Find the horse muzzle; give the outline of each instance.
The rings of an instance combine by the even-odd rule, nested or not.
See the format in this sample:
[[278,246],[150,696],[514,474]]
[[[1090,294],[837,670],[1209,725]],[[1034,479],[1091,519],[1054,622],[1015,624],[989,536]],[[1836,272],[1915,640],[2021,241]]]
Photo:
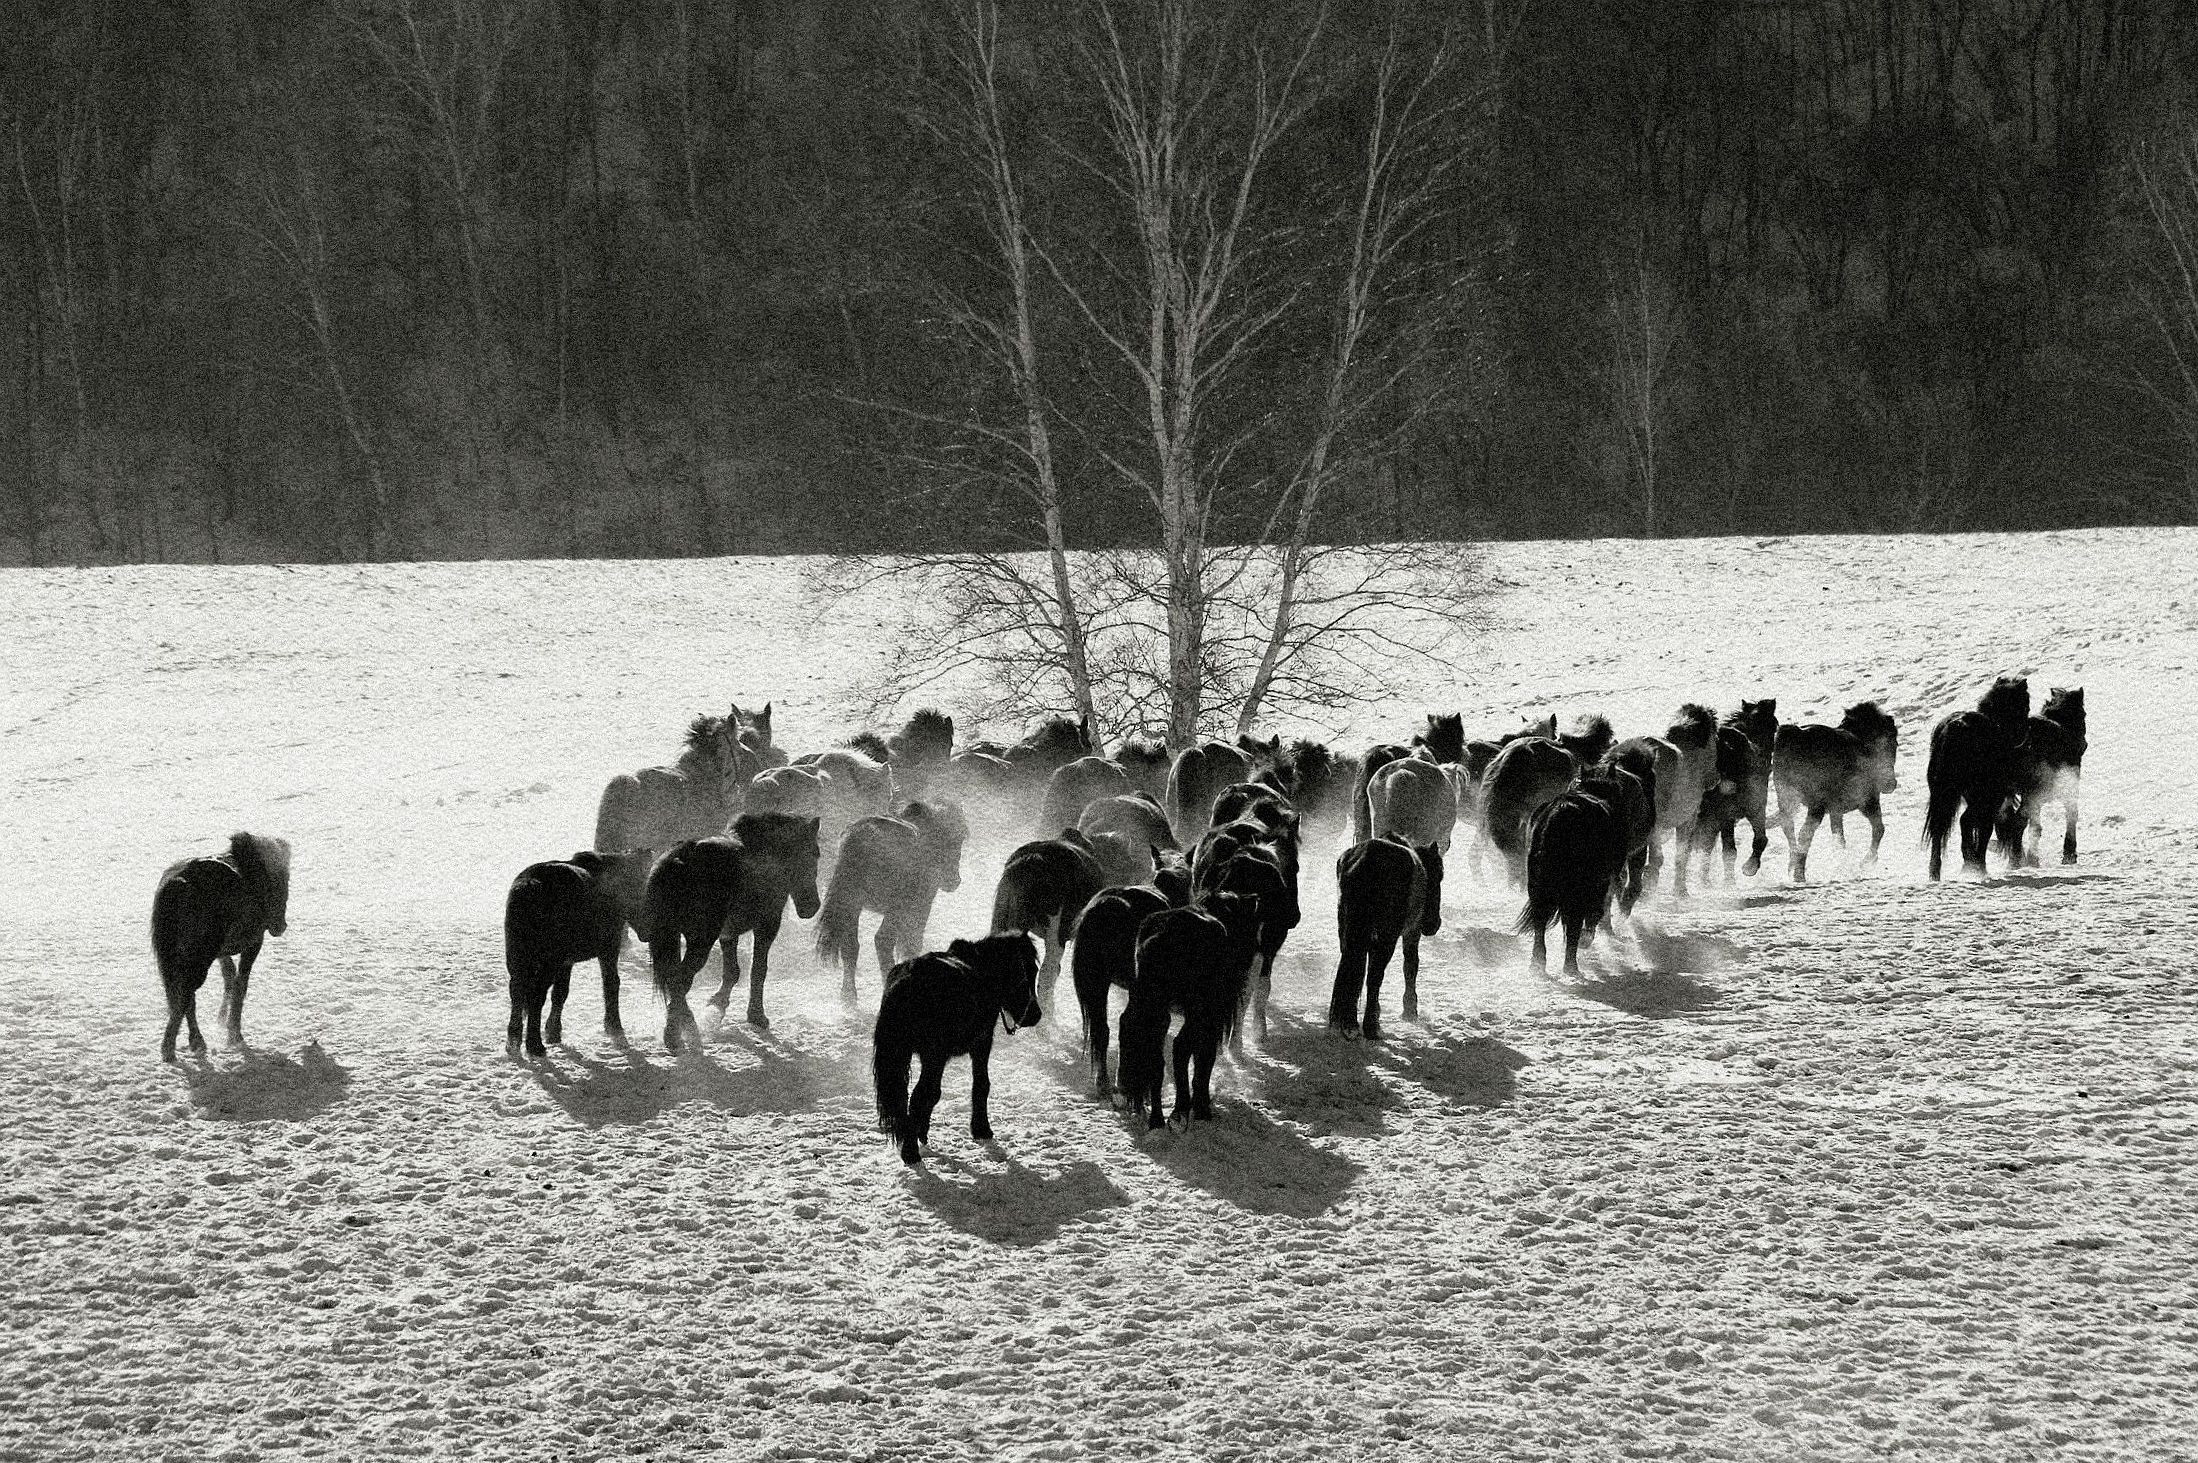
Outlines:
[[285,935],[287,927],[287,920],[279,918],[267,924],[266,930],[269,935],[279,937]]
[[806,920],[815,917],[820,907],[821,900],[814,888],[794,897],[794,907],[798,918]]

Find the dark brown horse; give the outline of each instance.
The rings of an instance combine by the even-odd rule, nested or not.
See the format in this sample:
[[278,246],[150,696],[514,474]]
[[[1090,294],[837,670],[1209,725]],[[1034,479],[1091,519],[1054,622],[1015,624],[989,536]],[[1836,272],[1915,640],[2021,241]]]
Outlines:
[[1745,818],[1752,832],[1751,850],[1739,872],[1752,876],[1757,873],[1768,839],[1770,785],[1778,725],[1775,697],[1757,701],[1742,700],[1739,710],[1720,719],[1714,750],[1715,779],[1704,793],[1696,830],[1696,845],[1702,850],[1706,883],[1714,846],[1722,845],[1727,884],[1734,882],[1734,864],[1737,856],[1736,823]]
[[1211,824],[1214,801],[1231,785],[1251,780],[1252,760],[1240,747],[1215,741],[1184,749],[1177,757],[1169,775],[1168,809],[1179,838],[1192,839]]
[[[1892,718],[1873,700],[1848,707],[1839,725],[1785,724],[1776,733],[1773,779],[1778,801],[1778,816],[1789,850],[1789,877],[1795,883],[1806,882],[1808,853],[1818,827],[1829,815],[1835,835],[1845,842],[1841,819],[1846,812],[1860,811],[1873,831],[1865,866],[1874,865],[1883,837],[1882,796],[1897,789],[1898,728]],[[1804,815],[1797,835],[1795,821],[1797,811]]]
[[[2014,798],[2004,806],[1996,837],[2011,866],[2037,866],[2045,805],[2058,801],[2066,814],[2061,863],[2074,864],[2077,856],[2077,825],[2082,763],[2088,744],[2083,688],[2050,688],[2043,710],[2027,719],[2027,731],[2015,758]],[[2025,832],[2031,839],[2026,851]]]
[[510,1002],[506,1049],[516,1052],[523,1041],[527,1055],[538,1058],[562,1039],[562,1015],[575,962],[596,959],[601,972],[607,1021],[613,1021],[619,985],[618,964],[626,928],[641,920],[646,881],[654,858],[650,849],[605,854],[590,849],[576,853],[568,860],[533,863],[516,876],[507,896],[504,930]]
[[868,909],[881,915],[873,940],[881,980],[897,961],[920,953],[936,894],[960,888],[961,858],[969,827],[958,808],[947,802],[906,804],[896,816],[873,816],[856,821],[843,838],[817,923],[817,949],[820,957],[843,967],[843,997],[855,998],[860,916]]
[[219,1013],[231,1046],[243,1045],[242,1013],[253,967],[266,936],[285,934],[291,866],[290,846],[285,840],[240,832],[231,835],[228,851],[218,856],[186,859],[167,867],[158,883],[151,916],[151,939],[166,998],[168,1016],[161,1046],[162,1060],[174,1061],[178,1028],[187,1024],[190,1050],[203,1053],[206,1046],[196,1015],[196,995],[217,957],[221,964],[225,989]]
[[[694,978],[706,961],[713,942],[723,944],[726,975],[711,1004],[722,1012],[740,975],[735,941],[741,933],[755,933],[749,1021],[764,1027],[762,996],[770,952],[789,898],[802,919],[816,915],[819,903],[816,882],[818,852],[816,820],[779,814],[744,814],[725,835],[684,842],[666,853],[650,873],[645,893],[643,927],[648,931],[654,980],[667,1005],[665,1041],[668,1050],[678,1051],[688,1036],[699,1043],[700,1031],[686,1000]],[[618,1030],[613,991],[606,989],[606,1026]]]
[[[882,995],[873,1033],[873,1081],[879,1128],[891,1134],[905,1163],[917,1164],[929,1139],[930,1119],[940,1098],[944,1067],[953,1057],[967,1055],[972,1063],[970,1135],[979,1142],[989,1140],[989,1058],[996,1027],[1010,1032],[1036,1024],[1044,1017],[1035,990],[1037,956],[1027,935],[999,932],[977,941],[954,940],[945,952],[920,955],[892,968]],[[921,1064],[912,1092],[907,1079],[912,1062]]]
[[1979,701],[1977,710],[1956,712],[1941,720],[1933,732],[1926,772],[1928,794],[1925,823],[1929,878],[1940,879],[1945,845],[1959,814],[1961,855],[1964,867],[1983,875],[1991,836],[2009,801],[2019,796],[2019,767],[2030,720],[2027,677],[2001,676]]
[[1443,869],[1443,851],[1431,843],[1416,847],[1403,838],[1388,835],[1348,848],[1337,860],[1339,961],[1331,991],[1330,1030],[1346,1035],[1381,1041],[1380,993],[1390,958],[1402,941],[1404,988],[1402,1015],[1405,1020],[1417,1019],[1417,983],[1420,938],[1439,932]]

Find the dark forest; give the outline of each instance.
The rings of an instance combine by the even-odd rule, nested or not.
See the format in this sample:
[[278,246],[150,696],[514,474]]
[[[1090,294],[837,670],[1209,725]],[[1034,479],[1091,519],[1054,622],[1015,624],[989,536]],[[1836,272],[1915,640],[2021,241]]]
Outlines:
[[[615,556],[1015,547],[969,433],[1015,396],[948,318],[1001,285],[979,195],[952,143],[951,5],[908,0],[15,0],[0,28],[0,563]],[[1260,480],[1302,437],[1334,321],[1329,284],[1387,54],[1441,92],[1424,155],[1445,160],[1409,231],[1365,411],[1318,535],[1339,540],[2029,529],[2198,517],[2198,11],[2170,0],[1507,0],[1333,7],[1213,3],[1198,19],[1217,168],[1248,181],[1242,351],[1202,421],[1199,472]],[[1090,82],[1105,16],[1134,32],[1146,6],[1004,5],[999,108],[1029,204],[1042,417],[1056,424],[1069,543],[1134,546],[1150,525],[1118,464],[1141,411],[1094,342],[1140,287],[1133,226],[1109,210],[1106,113]],[[1266,62],[1301,69],[1255,178],[1241,163]],[[1257,535],[1257,511],[1215,533]]]

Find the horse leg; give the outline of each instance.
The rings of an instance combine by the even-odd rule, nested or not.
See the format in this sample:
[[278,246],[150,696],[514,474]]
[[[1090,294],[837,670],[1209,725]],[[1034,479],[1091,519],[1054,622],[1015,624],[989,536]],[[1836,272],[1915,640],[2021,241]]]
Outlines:
[[1585,922],[1583,915],[1568,912],[1561,916],[1564,929],[1566,946],[1563,973],[1568,977],[1577,979],[1581,974],[1578,962],[1578,951]]
[[1398,934],[1376,934],[1372,942],[1368,957],[1364,1016],[1361,1027],[1362,1034],[1369,1042],[1382,1040],[1379,1010],[1380,990],[1389,964],[1398,943]]
[[1329,1025],[1332,1031],[1348,1036],[1356,1036],[1359,1030],[1358,1003],[1365,982],[1367,951],[1366,942],[1345,917],[1339,915],[1339,941],[1341,951],[1332,989]]
[[617,938],[597,957],[602,981],[604,1016],[604,1033],[615,1043],[623,1047],[625,1040],[619,1009],[619,958],[624,939],[624,932],[622,928]]
[[[187,983],[186,977],[170,976],[164,971],[163,982],[168,1008],[168,1017],[161,1046],[162,1060],[172,1062],[176,1059],[176,1043],[178,1035],[188,1020],[190,1028],[191,1045],[194,1050],[203,1050],[203,1041],[198,1032],[194,1011],[196,987]],[[200,981],[205,977],[201,971]]]
[[989,1120],[988,1100],[990,1088],[989,1059],[992,1043],[989,1026],[986,1038],[971,1048],[970,1057],[972,1069],[971,1096],[972,1109],[970,1130],[972,1138],[979,1141],[990,1141],[994,1135]]
[[1404,980],[1404,990],[1400,1012],[1402,1019],[1410,1021],[1417,1020],[1419,1016],[1416,985],[1419,963],[1419,949],[1420,933],[1416,927],[1408,930],[1403,936],[1402,951],[1402,968]]
[[521,966],[510,971],[508,982],[509,1015],[507,1021],[506,1044],[508,1054],[516,1055],[521,1048],[526,1029],[526,1016],[531,1004],[530,993],[538,973],[531,967]]
[[1793,883],[1806,883],[1808,853],[1814,837],[1825,816],[1824,807],[1812,805],[1807,809],[1797,842],[1789,823],[1787,834],[1792,855],[1790,876]]
[[[882,917],[873,937],[873,951],[878,964],[881,991],[894,963],[902,915],[897,911],[887,913]],[[843,998],[850,1001],[856,998],[854,962],[850,960],[843,987]]]
[[746,1019],[750,1025],[760,1028],[768,1028],[769,1022],[764,1012],[763,995],[768,972],[769,956],[779,929],[779,920],[775,918],[757,926],[755,931],[750,974],[750,994]]
[[1874,796],[1859,809],[1871,827],[1871,842],[1863,863],[1864,870],[1875,869],[1884,833],[1884,825],[1880,800]]
[[1060,932],[1068,917],[1067,911],[1059,911],[1049,920],[1044,932],[1044,953],[1039,974],[1042,1012],[1051,1012],[1062,966],[1063,943]]
[[1973,867],[1980,876],[1986,873],[1986,856],[1992,829],[1993,809],[1988,805],[1979,806],[1982,800],[1973,800],[1964,809],[1961,820],[1961,838],[1964,869]]
[[[549,1045],[562,1045],[562,1012],[569,993],[572,970],[571,964],[561,961],[556,964],[552,978],[547,987],[549,1010],[539,1029],[539,1040]],[[544,1054],[545,1049],[537,1047],[535,1054]]]
[[1172,1062],[1175,1083],[1176,1103],[1169,1120],[1187,1128],[1193,1116],[1191,1077],[1192,1042],[1190,1029],[1187,1022],[1185,1029],[1177,1035],[1173,1045]]
[[732,991],[741,979],[737,933],[722,934],[719,941],[723,963],[723,975],[719,986],[707,1003],[721,1015],[728,1009]]
[[1751,877],[1759,873],[1762,857],[1768,845],[1767,813],[1759,808],[1746,814],[1752,834],[1749,856],[1742,867],[1742,872]]
[[2074,864],[2077,860],[2078,791],[2073,787],[2068,787],[2061,800],[2065,811],[2065,829],[2060,862],[2064,865]]
[[686,1001],[695,975],[707,962],[714,942],[673,931],[652,941],[652,955],[657,965],[657,980],[666,1000],[666,1021],[664,1039],[667,1051],[680,1051],[683,1032],[691,1032],[699,1039],[699,1027]]
[[1546,937],[1547,925],[1545,921],[1535,926],[1533,944],[1530,960],[1530,970],[1537,975],[1546,974],[1547,960]]
[[922,1146],[928,1144],[930,1118],[940,1098],[945,1057],[927,1051],[920,1054],[921,1069],[918,1080],[910,1096],[908,1125],[902,1136],[901,1154],[905,1163],[920,1163]]
[[1191,1115],[1194,1120],[1212,1120],[1211,1078],[1218,1054],[1218,1042],[1209,1038],[1198,1042],[1193,1051],[1192,1106]]
[[1782,792],[1777,814],[1783,835],[1789,851],[1789,880],[1797,883],[1805,881],[1805,856],[1801,851],[1801,843],[1796,831],[1793,808],[1785,801]]

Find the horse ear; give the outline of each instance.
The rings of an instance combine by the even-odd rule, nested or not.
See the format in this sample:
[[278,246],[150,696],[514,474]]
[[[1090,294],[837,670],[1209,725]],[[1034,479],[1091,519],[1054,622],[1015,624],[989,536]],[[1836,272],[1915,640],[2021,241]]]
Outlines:
[[821,815],[803,820],[809,834],[813,838],[818,836],[821,824]]

